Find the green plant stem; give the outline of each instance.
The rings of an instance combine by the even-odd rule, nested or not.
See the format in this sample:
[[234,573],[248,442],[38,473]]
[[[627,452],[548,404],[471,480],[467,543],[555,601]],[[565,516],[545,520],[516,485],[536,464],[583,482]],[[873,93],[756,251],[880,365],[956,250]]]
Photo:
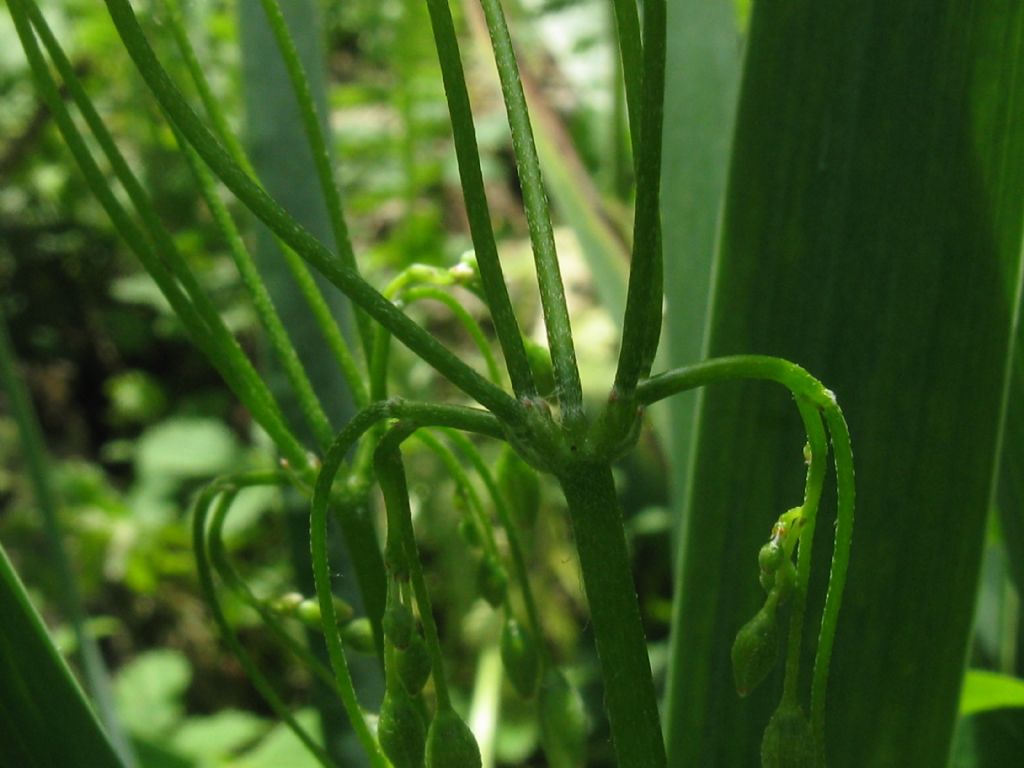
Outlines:
[[[404,306],[400,296],[407,288],[420,284],[449,285],[455,280],[450,271],[427,265],[413,264],[405,268],[390,281],[381,292],[382,296],[399,307]],[[390,342],[392,335],[386,327],[377,327],[374,333],[372,346],[369,358],[369,391],[371,399],[376,402],[387,397],[387,376],[390,353]]]
[[[217,504],[209,524],[207,537],[209,560],[225,585],[260,615],[261,619],[277,640],[299,658],[309,671],[333,690],[340,700],[341,693],[331,671],[310,652],[309,648],[293,636],[264,601],[259,599],[231,563],[223,539],[223,526],[233,504]],[[266,483],[252,483],[245,487],[287,485],[291,480],[286,474],[277,472],[276,476],[268,476]]]
[[403,295],[403,299],[406,305],[425,299],[436,301],[449,309],[468,334],[478,349],[484,361],[489,379],[494,383],[500,385],[501,375],[497,362],[492,351],[491,346],[479,324],[468,311],[455,297],[436,286],[425,285],[407,289]]
[[484,508],[481,498],[465,470],[452,450],[428,430],[421,430],[416,433],[416,438],[435,454],[439,458],[458,488],[464,495],[472,514],[477,520],[483,539],[483,550],[496,558],[500,557],[494,532]]
[[426,0],[448,103],[460,176],[472,238],[484,291],[515,394],[521,398],[536,395],[536,388],[517,320],[513,310],[504,279],[491,224],[471,108],[454,25],[447,0]]
[[75,72],[36,6],[33,2],[30,7],[32,21],[94,136],[127,194],[160,258],[184,289],[198,315],[208,328],[211,340],[248,381],[254,396],[262,398],[268,407],[277,409],[276,403],[200,286],[198,281],[158,216],[148,194],[134,174],[82,88]]
[[785,386],[795,395],[801,395],[821,410],[836,406],[833,394],[805,370],[796,364],[777,357],[754,355],[738,355],[717,358],[665,372],[644,381],[637,387],[637,397],[640,403],[649,405],[678,393],[725,380],[750,379],[770,380]]
[[[305,450],[288,429],[279,408],[234,339],[221,326],[209,327],[207,320],[190,301],[162,261],[163,251],[159,256],[116,198],[61,99],[29,26],[26,12],[30,15],[65,82],[100,144],[109,154],[114,167],[127,171],[125,164],[84,92],[71,66],[35,4],[24,0],[13,0],[9,4],[14,22],[40,92],[90,188],[122,237],[135,252],[168,301],[196,344],[296,468],[302,468],[307,460]],[[164,231],[164,243],[171,242],[173,255],[173,243]],[[133,179],[129,170],[126,178]]]
[[[269,25],[277,42],[290,79],[299,109],[306,137],[312,152],[318,179],[327,209],[338,256],[347,267],[356,272],[358,268],[343,211],[343,204],[340,191],[334,177],[329,149],[323,129],[323,122],[318,114],[308,78],[277,0],[260,0]],[[356,322],[365,355],[369,355],[372,343],[372,329],[367,314],[356,311]]]
[[16,371],[16,359],[5,320],[0,313],[0,389],[7,392],[7,409],[15,421],[22,451],[42,519],[43,528],[50,550],[51,563],[60,586],[61,606],[73,631],[86,685],[96,710],[119,757],[130,768],[138,763],[117,714],[110,686],[109,676],[96,642],[86,624],[86,613],[64,542],[59,513],[60,504],[47,457],[44,439],[29,396]]
[[400,547],[404,550],[404,564],[408,570],[424,631],[424,636],[431,660],[432,675],[436,692],[439,710],[451,709],[451,703],[436,623],[418,552],[412,523],[406,475],[400,452],[400,444],[418,428],[414,423],[398,422],[381,440],[375,453],[375,467],[387,511],[389,542],[396,536]]
[[213,177],[195,152],[176,129],[174,132],[180,148],[197,182],[203,197],[238,269],[269,342],[294,392],[299,408],[310,427],[321,450],[326,448],[333,436],[331,425],[262,279],[228,210],[218,195]]
[[853,455],[849,433],[843,414],[833,402],[833,407],[825,410],[824,415],[832,441],[837,483],[837,524],[828,587],[819,636],[812,681],[811,698],[811,720],[820,750],[824,750],[826,693],[830,663],[848,567],[854,520],[855,492]]
[[446,435],[468,459],[482,479],[505,531],[515,570],[516,578],[520,585],[530,627],[541,651],[542,663],[549,663],[548,649],[543,640],[542,625],[530,582],[528,570],[520,536],[506,499],[500,490],[492,473],[475,445],[464,435],[453,430],[443,430]]
[[610,465],[578,461],[565,468],[559,478],[569,508],[592,621],[605,690],[605,701],[615,750],[620,768],[658,768],[667,765],[645,636],[632,575],[619,504]]
[[[304,261],[275,234],[271,233],[301,293],[316,321],[319,329],[332,352],[358,407],[364,407],[370,401],[363,377],[333,314]],[[215,133],[235,162],[257,183],[257,175],[243,147],[229,125],[220,102],[212,91],[184,27],[179,0],[164,0],[169,9],[169,25],[180,54],[188,69],[207,114],[213,124]]]
[[534,257],[542,306],[557,392],[563,418],[571,424],[582,419],[582,392],[563,282],[561,277],[548,204],[532,129],[515,54],[505,17],[499,0],[481,0],[493,48],[512,136],[513,146]]
[[849,561],[854,519],[855,497],[853,456],[849,433],[845,420],[832,392],[799,366],[779,358],[750,355],[718,358],[658,375],[640,384],[636,393],[642,403],[649,404],[677,393],[718,381],[740,379],[761,379],[774,381],[787,387],[798,399],[803,398],[821,412],[832,441],[837,480],[837,522],[828,589],[821,624],[811,686],[811,721],[819,747],[824,750],[825,703],[830,661]]
[[818,509],[827,462],[827,442],[821,415],[818,410],[798,396],[796,402],[807,433],[810,458],[801,515],[803,520],[799,541],[798,568],[797,584],[793,597],[788,638],[783,701],[789,703],[796,703],[799,682],[800,656],[811,566],[812,548]]
[[641,40],[639,14],[636,0],[613,0],[612,4],[614,9],[620,59],[624,81],[631,145],[635,164],[639,156],[642,120],[641,106],[643,82],[643,45]]
[[222,610],[217,596],[208,555],[206,535],[207,521],[210,506],[220,495],[219,506],[229,505],[237,491],[240,480],[231,480],[229,486],[216,482],[200,493],[193,512],[192,541],[199,580],[202,591],[223,639],[249,678],[279,719],[288,726],[322,765],[332,766],[336,765],[326,752],[295,719],[272,685],[242,645]]
[[[391,418],[405,418],[426,426],[448,426],[503,439],[501,424],[491,414],[470,408],[413,402],[393,398],[372,404],[359,412],[338,434],[325,455],[313,491],[310,526],[311,549],[316,593],[320,605],[326,645],[335,676],[341,686],[351,685],[351,679],[340,639],[335,629],[337,622],[332,595],[327,540],[327,513],[334,481],[346,456],[359,439],[383,420]],[[374,592],[364,600],[378,647],[383,648],[381,623],[386,595]],[[349,546],[358,574],[367,568],[361,562],[367,557],[380,561],[379,551],[368,552]]]
[[[639,380],[650,373],[660,336],[663,296],[663,268],[660,208],[661,165],[666,44],[666,0],[648,0],[644,4],[644,19],[642,102],[643,119],[640,128],[639,153],[636,157],[637,191],[634,219],[634,235],[626,309],[623,321],[623,334],[614,386],[621,393],[630,395]],[[630,81],[627,69],[627,86]]]
[[455,385],[507,422],[521,421],[521,407],[514,399],[474,371],[443,345],[395,307],[355,272],[338,261],[330,251],[275,203],[228,155],[216,139],[200,121],[158,61],[147,41],[127,0],[105,0],[112,19],[126,48],[144,80],[167,114],[220,179],[249,209],[290,246],[378,322],[386,327],[418,356],[430,364]]

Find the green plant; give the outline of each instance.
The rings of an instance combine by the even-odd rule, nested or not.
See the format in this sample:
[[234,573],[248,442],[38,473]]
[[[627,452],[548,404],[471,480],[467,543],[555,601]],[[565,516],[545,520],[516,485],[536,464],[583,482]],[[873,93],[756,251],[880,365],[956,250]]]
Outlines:
[[[802,369],[779,358],[733,355],[651,376],[660,335],[663,295],[660,196],[665,3],[646,3],[642,30],[634,2],[615,2],[637,185],[632,254],[615,381],[605,403],[590,413],[584,403],[572,329],[534,139],[509,32],[498,0],[482,2],[509,120],[535,262],[548,351],[527,345],[512,305],[491,226],[473,122],[452,15],[444,0],[427,0],[449,108],[475,255],[450,269],[413,265],[378,292],[359,273],[319,118],[277,2],[262,3],[286,62],[317,164],[318,182],[332,218],[333,251],[309,234],[263,191],[208,87],[172,4],[169,23],[214,129],[206,128],[159,62],[127,0],[106,0],[122,42],[165,114],[247,287],[313,441],[307,446],[206,295],[102,122],[34,1],[9,0],[11,12],[40,90],[92,190],[198,344],[283,456],[280,470],[243,472],[216,480],[199,495],[193,518],[193,539],[200,581],[223,637],[275,712],[325,765],[333,760],[294,716],[239,639],[220,606],[216,578],[259,613],[269,630],[336,694],[373,765],[480,764],[474,740],[452,705],[438,631],[414,533],[402,447],[414,435],[439,456],[455,480],[480,547],[480,591],[513,622],[519,598],[527,632],[507,640],[505,656],[525,665],[511,673],[524,694],[542,679],[540,709],[578,725],[576,702],[540,639],[544,636],[508,495],[464,432],[505,442],[529,468],[552,475],[564,493],[575,536],[603,678],[607,713],[619,765],[645,767],[667,764],[655,694],[611,465],[634,448],[647,406],[685,391],[732,379],[763,379],[781,384],[793,394],[807,435],[808,471],[802,504],[779,519],[762,565],[771,619],[783,601],[791,604],[781,718],[799,709],[798,686],[813,533],[831,436],[837,477],[838,509],[834,554],[811,682],[810,713],[814,759],[823,763],[827,678],[849,556],[854,504],[852,451],[845,421],[832,393]],[[235,495],[244,487],[291,486],[311,496],[310,535],[318,612],[302,614],[323,632],[331,667],[327,669],[282,627],[282,604],[256,595],[230,564],[221,537]],[[218,197],[217,179],[270,229],[310,305],[360,412],[336,434],[225,205]],[[331,516],[340,522],[360,587],[375,650],[384,667],[386,694],[375,734],[353,686],[345,645],[354,637],[332,594],[326,537]],[[481,407],[389,397],[389,345],[393,336]],[[473,369],[407,316],[401,305],[426,298],[446,304],[476,342],[489,366],[486,377]],[[444,291],[456,283],[477,293],[488,308],[508,375],[510,392],[478,326]],[[102,153],[134,207],[138,224],[111,187],[59,94],[40,46],[41,42]],[[353,301],[359,352],[352,353],[310,275],[310,265]],[[417,644],[421,625],[437,704],[433,716],[416,688],[424,673],[401,675],[399,660]],[[509,568],[481,503],[452,449],[478,471],[508,540]],[[384,498],[387,523],[383,547],[365,510],[376,486]],[[528,469],[503,472],[502,484],[531,494]],[[766,647],[746,651],[740,639],[737,667],[757,656],[757,678],[765,674]],[[578,762],[575,744],[548,747],[554,764]],[[517,646],[537,637],[536,659]],[[779,752],[770,738],[765,747],[767,765]],[[800,540],[798,567],[791,559]],[[551,396],[541,381],[551,377]]]

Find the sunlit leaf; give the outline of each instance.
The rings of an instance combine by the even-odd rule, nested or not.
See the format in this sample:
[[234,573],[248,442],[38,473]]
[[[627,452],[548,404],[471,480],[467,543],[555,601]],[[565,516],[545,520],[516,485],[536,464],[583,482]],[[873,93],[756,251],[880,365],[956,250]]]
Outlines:
[[1024,707],[1024,680],[1017,678],[985,670],[972,669],[966,672],[960,697],[959,714],[963,717],[994,709]]

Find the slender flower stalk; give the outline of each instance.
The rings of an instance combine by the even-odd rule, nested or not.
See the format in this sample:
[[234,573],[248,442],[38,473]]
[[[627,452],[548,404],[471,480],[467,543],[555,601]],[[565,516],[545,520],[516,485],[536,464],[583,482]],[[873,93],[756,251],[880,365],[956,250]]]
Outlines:
[[[304,745],[323,766],[335,766],[334,762],[322,747],[294,717],[267,677],[245,649],[224,613],[215,589],[212,569],[209,562],[207,536],[207,522],[210,506],[216,502],[222,508],[230,505],[238,489],[234,483],[224,487],[219,484],[211,485],[199,495],[193,514],[192,540],[201,590],[223,638],[249,678],[279,719],[288,726]],[[373,746],[372,737],[367,743],[368,748]],[[375,765],[381,768],[387,763],[380,762]]]
[[283,323],[232,218],[218,195],[214,179],[200,159],[179,134],[175,132],[176,138],[211,213],[226,243],[273,350],[293,390],[303,416],[312,430],[320,448],[326,448],[333,435],[330,423]]
[[[17,31],[37,84],[69,149],[83,173],[87,183],[121,236],[137,255],[175,311],[192,338],[292,464],[296,467],[304,467],[307,460],[305,450],[287,427],[280,409],[234,339],[217,323],[210,327],[211,311],[200,312],[157,252],[114,195],[68,111],[48,70],[29,25],[28,13],[76,102],[102,147],[106,147],[116,168],[124,163],[109,137],[81,87],[73,70],[35,5],[24,0],[12,0],[10,6]],[[136,200],[141,206],[144,196]],[[132,178],[129,170],[124,179]]]
[[633,0],[613,0],[613,5],[619,48],[619,56],[623,73],[629,129],[634,161],[640,156],[639,147],[641,139],[642,114],[641,107],[643,80],[643,44],[641,39],[638,3]]
[[[277,236],[272,235],[289,270],[317,323],[318,328],[340,368],[357,406],[364,407],[369,403],[369,398],[363,375],[351,352],[332,311],[304,261]],[[218,140],[222,142],[232,159],[257,183],[257,175],[240,141],[231,130],[221,103],[214,94],[187,34],[182,16],[179,0],[167,0],[169,26],[180,54],[188,70]]]
[[534,257],[557,394],[563,417],[570,424],[582,420],[582,392],[563,282],[561,276],[548,203],[515,53],[505,17],[499,0],[481,0],[493,48],[510,127]]
[[513,399],[468,367],[436,339],[416,324],[351,269],[340,263],[329,250],[266,195],[228,155],[222,146],[197,117],[156,57],[144,35],[127,0],[104,0],[122,40],[144,80],[166,113],[211,168],[247,207],[299,254],[376,320],[457,386],[493,412],[515,422],[520,415],[520,408]]
[[615,389],[626,396],[633,392],[639,380],[649,375],[660,338],[663,294],[663,274],[660,201],[662,140],[666,44],[665,36],[666,0],[649,0],[644,5],[643,75],[642,80],[642,121],[639,126],[640,140],[635,160],[637,179],[637,195],[634,218],[634,239],[621,346],[615,380]]

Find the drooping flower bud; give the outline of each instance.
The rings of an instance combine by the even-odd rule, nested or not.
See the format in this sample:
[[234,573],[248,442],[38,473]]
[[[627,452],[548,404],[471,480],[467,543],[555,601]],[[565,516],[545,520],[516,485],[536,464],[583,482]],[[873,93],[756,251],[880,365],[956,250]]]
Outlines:
[[501,637],[501,655],[505,670],[513,687],[522,698],[527,699],[533,696],[537,687],[539,668],[539,658],[535,641],[529,631],[514,618],[509,617],[504,624]]
[[769,599],[761,610],[745,625],[738,632],[732,647],[731,655],[734,677],[737,693],[744,698],[766,678],[775,664],[778,642],[778,630],[774,600]]
[[431,673],[431,659],[425,640],[419,632],[413,632],[408,647],[396,652],[396,665],[398,676],[409,695],[415,696],[422,690]]
[[397,602],[385,611],[382,622],[385,636],[397,649],[404,649],[408,647],[415,629],[415,621],[411,609],[403,603]]
[[477,577],[477,583],[481,594],[492,607],[497,608],[504,604],[507,595],[508,581],[507,572],[495,556],[487,554],[481,561]]
[[376,653],[376,646],[372,626],[368,618],[363,617],[350,622],[341,629],[341,638],[345,646],[359,653]]
[[820,764],[812,726],[799,704],[782,702],[773,714],[764,732],[761,748],[762,768],[818,768]]
[[533,527],[536,521],[540,504],[540,480],[537,472],[518,456],[511,447],[506,445],[499,456],[495,472],[496,481],[508,504],[515,522],[520,528],[529,529]]
[[400,688],[385,691],[378,722],[378,739],[382,750],[395,768],[422,768],[424,759],[426,735],[424,724],[419,712],[410,697]]
[[578,692],[557,668],[549,667],[544,679],[539,696],[539,711],[541,744],[550,768],[579,768],[584,765],[586,754],[587,720],[584,704]]
[[464,517],[459,521],[458,528],[458,532],[460,536],[466,544],[475,549],[481,548],[483,542],[479,527],[475,520],[468,517]]
[[430,725],[427,736],[426,751],[426,768],[481,768],[482,762],[480,752],[475,738],[466,724],[453,709],[448,708],[438,711]]

